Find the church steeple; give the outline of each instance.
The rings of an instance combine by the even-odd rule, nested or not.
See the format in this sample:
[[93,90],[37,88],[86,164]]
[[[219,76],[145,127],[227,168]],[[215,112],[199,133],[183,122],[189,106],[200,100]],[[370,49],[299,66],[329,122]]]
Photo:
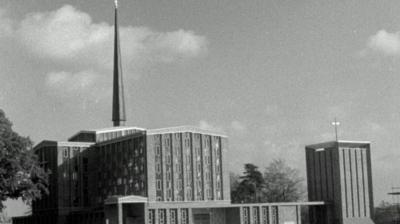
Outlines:
[[123,81],[121,61],[120,45],[119,40],[118,14],[118,0],[115,0],[114,5],[115,3],[115,13],[114,36],[114,59],[113,82],[113,91],[112,120],[114,126],[123,126],[126,120],[125,107],[124,94]]

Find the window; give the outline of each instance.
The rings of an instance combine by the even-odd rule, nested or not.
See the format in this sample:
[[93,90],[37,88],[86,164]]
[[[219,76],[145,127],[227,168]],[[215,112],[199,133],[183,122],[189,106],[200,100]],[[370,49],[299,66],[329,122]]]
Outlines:
[[211,179],[211,174],[212,173],[208,172],[207,171],[206,176],[207,181],[210,181]]
[[161,190],[162,188],[161,180],[157,180],[156,183],[157,190]]
[[149,218],[148,223],[150,224],[154,224],[155,223],[155,219],[154,210],[150,210],[149,213]]
[[160,211],[159,209],[159,224],[165,224],[166,223],[165,220],[166,222],[165,217],[165,212],[162,208]]
[[259,208],[257,207],[253,207],[253,216],[254,224],[259,224]]
[[177,213],[175,209],[172,209],[170,212],[170,223],[172,224],[176,224],[177,219],[176,214],[177,216]]
[[156,155],[161,155],[161,150],[159,145],[157,145],[156,148]]
[[141,163],[139,167],[140,171],[143,171],[144,169],[144,165],[142,164]]
[[186,195],[187,193],[186,197],[187,195],[187,200],[192,200],[192,192],[191,188],[188,188],[187,191]]
[[128,175],[128,171],[126,167],[125,167],[123,172],[125,176]]
[[68,158],[68,148],[65,148],[63,152],[63,154],[64,158]]
[[268,215],[269,217],[268,211],[268,207],[262,207],[262,215],[263,223],[268,223],[269,218]]
[[169,199],[172,198],[172,189],[168,189],[167,194],[167,196]]
[[138,173],[139,169],[137,165],[135,163],[134,172],[137,173]]
[[188,224],[188,213],[187,209],[182,209],[181,215],[182,217],[181,222],[182,220],[181,224]]
[[156,170],[157,174],[160,174],[161,172],[161,165],[158,161],[158,163],[156,163]]
[[182,180],[179,180],[178,183],[178,190],[182,190]]
[[245,224],[249,224],[250,222],[249,212],[249,208],[248,207],[244,207],[243,210],[243,223]]
[[171,155],[168,154],[167,157],[167,164],[171,164]]

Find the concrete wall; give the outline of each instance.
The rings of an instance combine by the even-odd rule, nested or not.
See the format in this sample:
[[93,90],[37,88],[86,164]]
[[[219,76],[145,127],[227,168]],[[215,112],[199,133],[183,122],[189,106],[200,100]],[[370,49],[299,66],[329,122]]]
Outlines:
[[[309,201],[327,201],[333,203],[332,214],[334,222],[340,224],[347,223],[346,219],[352,219],[351,223],[356,222],[355,220],[368,220],[372,222],[373,212],[372,178],[371,171],[370,144],[367,142],[356,142],[341,141],[337,142],[330,142],[307,146],[306,151],[307,177]],[[317,214],[312,214],[316,217],[321,217]]]
[[148,162],[147,166],[148,176],[149,190],[149,201],[201,201],[230,200],[230,194],[229,173],[227,167],[227,141],[225,137],[214,135],[209,135],[201,133],[189,132],[183,130],[180,132],[165,132],[157,134],[147,134],[147,140]]

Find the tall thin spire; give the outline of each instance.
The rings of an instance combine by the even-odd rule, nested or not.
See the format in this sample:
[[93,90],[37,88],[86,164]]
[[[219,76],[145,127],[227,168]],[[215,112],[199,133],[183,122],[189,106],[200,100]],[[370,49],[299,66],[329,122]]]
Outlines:
[[114,34],[114,60],[113,83],[113,97],[112,120],[114,126],[119,126],[124,125],[125,121],[126,121],[125,106],[124,94],[123,81],[121,61],[120,45],[119,40],[118,14],[118,1],[116,0],[114,1],[115,7],[115,20],[114,29],[115,27]]

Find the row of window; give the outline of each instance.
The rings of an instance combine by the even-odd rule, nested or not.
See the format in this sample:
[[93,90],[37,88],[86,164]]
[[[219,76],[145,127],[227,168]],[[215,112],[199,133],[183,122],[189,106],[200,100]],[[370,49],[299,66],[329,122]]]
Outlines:
[[[163,192],[162,189],[162,154],[160,145],[155,145],[156,158],[155,158],[156,177],[156,181],[157,197],[162,197]],[[201,197],[198,199],[202,200],[203,176],[202,177],[203,170],[203,166],[201,158],[202,156],[202,151],[200,147],[195,147],[196,159],[195,166],[196,164],[196,181],[198,192],[195,192]],[[204,161],[205,166],[204,169],[204,178],[207,183],[205,187],[212,188],[212,166],[210,153],[210,149],[204,149],[205,156]],[[182,190],[182,180],[180,176],[182,173],[182,163],[180,151],[180,148],[174,148],[174,152],[176,155],[174,174],[176,171],[176,180],[174,180],[177,184],[177,190],[180,191]],[[191,160],[192,162],[191,150],[187,148],[186,160],[185,173],[186,183],[187,187],[191,187],[192,183],[192,171]],[[172,178],[171,166],[173,162],[171,152],[167,148],[165,157],[166,159],[166,179],[167,183],[166,184],[167,188],[172,188]],[[217,183],[216,190],[217,195],[221,195],[221,184],[220,177],[221,169],[219,156],[217,156],[215,168],[216,172]],[[207,194],[206,192],[205,198],[212,199],[212,193]],[[168,192],[166,200],[172,200],[172,193],[168,195]],[[170,138],[163,139],[166,143],[170,143]],[[220,153],[217,142],[216,154]],[[190,139],[185,139],[186,144],[190,143]],[[192,196],[190,193],[190,199]],[[223,199],[220,196],[219,199]]]
[[[203,137],[203,141],[202,143],[203,147],[210,147],[211,143],[211,140],[209,136],[205,136]],[[190,140],[189,135],[186,135],[184,139],[184,146],[186,147],[190,147],[191,143],[191,138]],[[164,137],[163,140],[163,142],[166,147],[170,147],[171,143],[171,138],[169,137]],[[219,142],[218,144],[219,138],[220,137],[214,136],[213,135],[214,139],[216,148],[219,148]],[[181,140],[180,139],[180,135],[179,133],[175,133],[174,138],[177,141]],[[157,143],[161,137],[159,135],[155,135],[154,138]],[[200,138],[200,134],[194,134],[194,138],[197,140],[201,139]]]
[[75,157],[76,156],[82,151],[87,148],[75,147],[62,147],[62,150],[63,158],[69,158],[70,156],[70,153],[72,153],[72,156],[70,157]]
[[[155,224],[157,223],[162,224],[166,224],[167,222],[167,214],[166,216],[167,210],[165,209],[157,209],[159,210],[150,209],[148,215],[148,224]],[[186,209],[181,209],[181,217],[178,217],[178,210],[176,209],[170,209],[169,212],[170,222],[168,223],[173,224],[177,224],[179,219],[181,220],[180,224],[187,224],[189,223],[188,214],[188,210]],[[158,212],[158,222],[157,222],[155,213]]]
[[[269,219],[269,211],[268,207],[262,207],[262,211],[261,222],[263,224],[270,224]],[[278,224],[279,222],[278,210],[276,206],[274,206],[272,207],[271,216],[271,224]],[[244,207],[242,208],[243,214],[243,224],[250,224],[250,207]],[[253,223],[256,224],[260,224],[260,212],[259,207],[254,207],[252,208],[253,214],[252,212],[253,218]]]

